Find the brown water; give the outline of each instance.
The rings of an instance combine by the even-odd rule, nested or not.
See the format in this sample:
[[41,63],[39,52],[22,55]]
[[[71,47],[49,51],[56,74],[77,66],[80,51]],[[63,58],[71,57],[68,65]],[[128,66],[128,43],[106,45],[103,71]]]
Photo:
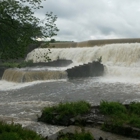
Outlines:
[[30,82],[38,80],[50,80],[55,79],[53,80],[60,79],[66,79],[67,77],[67,73],[64,71],[60,71],[56,70],[54,71],[52,70],[50,71],[46,69],[40,68],[37,69],[37,68],[32,69],[34,68],[23,69],[25,68],[20,69],[16,68],[15,69],[11,68],[12,69],[7,69],[5,70],[3,75],[2,78],[4,80],[8,81],[21,83],[24,82]]

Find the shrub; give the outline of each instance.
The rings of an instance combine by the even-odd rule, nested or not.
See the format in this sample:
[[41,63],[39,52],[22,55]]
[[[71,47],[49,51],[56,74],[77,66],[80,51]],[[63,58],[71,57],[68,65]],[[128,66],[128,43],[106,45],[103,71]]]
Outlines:
[[57,140],[94,140],[94,138],[91,134],[91,133],[83,131],[81,132],[78,133],[78,132],[73,133],[75,134],[71,133],[65,133],[67,134],[61,133],[59,134]]
[[101,112],[107,115],[114,115],[119,114],[126,113],[126,109],[125,106],[124,106],[120,103],[116,102],[112,102],[102,101],[100,104],[100,108]]
[[134,113],[135,114],[140,115],[140,103],[138,102],[139,103],[134,102],[130,103],[130,104],[128,109],[130,113]]
[[69,121],[69,119],[78,115],[86,113],[90,110],[90,104],[84,101],[80,101],[76,102],[73,102],[61,103],[56,106],[50,107],[46,107],[42,110],[42,114],[40,118],[37,119],[40,121],[44,121],[42,122],[50,123],[55,124],[53,123],[61,124],[61,120],[62,122],[65,121],[65,122]]
[[140,116],[139,116],[135,114],[131,114],[131,116],[129,118],[129,122],[128,123],[133,126],[136,127],[140,128]]
[[97,62],[101,63],[102,61],[102,56],[100,56],[97,60]]
[[22,127],[20,124],[16,124],[12,123],[13,124],[8,124],[4,122],[0,122],[0,140],[45,140],[45,139],[35,132],[34,131],[23,128]]
[[110,102],[102,101],[100,105],[100,109],[103,114],[108,115],[108,119],[105,122],[102,127],[103,130],[112,132],[127,136],[136,137],[136,138],[140,138],[139,131],[137,132],[133,132],[133,128],[132,130],[131,126],[134,127],[140,128],[140,103],[132,103],[128,105],[123,105],[117,102]]

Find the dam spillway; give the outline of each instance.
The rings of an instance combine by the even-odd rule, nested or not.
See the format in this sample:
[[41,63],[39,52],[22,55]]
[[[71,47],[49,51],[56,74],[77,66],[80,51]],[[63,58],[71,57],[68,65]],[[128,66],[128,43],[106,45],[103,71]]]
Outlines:
[[[51,54],[49,54],[49,56],[52,61],[54,60],[61,59],[72,60],[73,62],[72,66],[70,67],[75,66],[81,64],[85,64],[93,61],[97,61],[99,59],[98,58],[102,57],[102,64],[105,65],[106,69],[105,71],[106,75],[112,76],[116,76],[135,77],[135,78],[140,76],[140,43],[117,43],[113,44],[109,44],[101,46],[86,47],[58,48],[51,48]],[[43,48],[39,48],[34,50],[26,56],[26,61],[33,60],[34,63],[40,62],[44,62],[45,61],[43,57],[44,54],[48,53],[48,49]],[[40,57],[35,57],[38,56]]]
[[55,70],[50,71],[39,68],[38,70],[34,69],[23,69],[25,68],[21,69],[16,68],[14,69],[9,69],[5,70],[4,75],[3,73],[2,79],[5,80],[18,83],[29,82],[35,81],[38,80],[51,80],[66,79],[67,77],[67,73],[64,71],[57,71],[59,70],[53,71]]
[[[90,48],[86,46],[82,48],[78,47],[76,48],[68,48],[63,50],[62,52],[61,48],[51,49],[52,54],[50,55],[52,59],[64,58],[66,59],[71,58],[75,62],[71,66],[81,63],[85,63],[89,61],[96,60],[102,55],[102,62],[106,67],[106,73],[103,77],[86,79],[74,79],[69,81],[61,82],[56,81],[52,83],[49,82],[36,85],[37,84],[27,87],[20,89],[17,85],[20,83],[14,83],[12,87],[14,90],[5,91],[1,90],[1,118],[4,119],[9,117],[8,121],[14,120],[10,118],[16,119],[24,125],[27,125],[30,119],[34,116],[33,119],[34,121],[36,118],[36,112],[45,106],[47,106],[46,101],[52,101],[56,103],[61,102],[82,100],[86,100],[94,105],[99,104],[101,100],[110,101],[115,101],[125,103],[140,101],[140,54],[140,43],[122,43],[120,44],[112,44],[100,46],[95,46]],[[37,58],[33,55],[41,56],[47,49],[38,49],[28,54],[27,60],[29,59],[34,60],[35,64],[37,62],[45,61],[43,58]],[[7,90],[10,89],[10,85],[6,85],[5,81],[1,81],[0,85],[1,89]],[[130,79],[122,81],[114,79],[115,75],[118,78],[123,77],[124,79],[128,78]],[[35,128],[40,131],[40,126],[36,125],[33,123],[31,128]],[[44,128],[42,131],[47,133],[48,129]],[[138,84],[133,83],[137,78]],[[112,78],[108,78],[109,75]],[[2,88],[3,84],[5,88]],[[18,68],[17,72],[20,70]],[[41,50],[41,52],[37,51]],[[132,84],[128,83],[131,82]],[[32,114],[32,116],[29,115]]]
[[[90,62],[95,61],[102,56],[102,63],[107,64],[117,65],[130,66],[136,65],[139,66],[140,60],[139,53],[140,55],[140,43],[134,43],[128,44],[130,43],[126,43],[124,44],[112,44],[101,46],[103,47],[97,46],[93,47],[73,48],[57,48],[51,49],[51,54],[49,54],[50,59],[53,61],[59,59],[57,58],[62,59],[71,60],[75,63],[86,63]],[[39,48],[34,50],[26,56],[26,61],[32,60],[34,63],[41,62],[45,62],[44,55],[44,54],[48,53],[48,49],[43,48]]]
[[103,46],[109,44],[113,44],[128,43],[140,43],[140,38],[123,38],[125,39],[121,38],[123,39],[105,39],[95,40],[91,40],[79,42],[62,42],[50,43],[50,46],[48,47],[53,48],[69,48],[84,47],[88,47],[99,46]]
[[[48,55],[52,62],[53,61],[61,59],[66,60],[71,60],[72,62],[71,64],[63,68],[66,70],[73,67],[85,64],[95,61],[97,61],[101,56],[102,58],[102,63],[105,67],[105,75],[103,76],[108,76],[115,77],[113,76],[136,78],[140,77],[140,43],[140,39],[121,39],[119,40],[108,40],[88,41],[76,43],[72,42],[67,46],[67,44],[63,43],[62,47],[51,48],[51,53],[48,52],[50,51],[46,48],[38,48],[27,54],[26,61],[32,60],[35,63],[46,62],[46,54]],[[35,80],[43,80],[50,79],[50,76],[47,77],[49,78],[43,78],[42,74],[43,72],[45,76],[48,72],[49,74],[47,75],[56,75],[56,78],[52,77],[54,79],[60,79],[57,77],[67,77],[65,76],[58,76],[61,73],[65,73],[61,71],[56,71],[59,73],[58,75],[53,71],[52,73],[47,71],[45,72],[40,69],[40,71],[36,72],[32,71],[16,70],[9,70],[5,71],[6,75],[5,73],[2,78],[8,80],[8,73],[7,71],[11,71],[9,73],[12,73],[12,75],[16,75],[15,73],[16,71],[17,75],[22,75],[20,76],[15,76],[17,77],[21,77],[22,80],[9,80],[11,81],[23,81],[21,82],[28,81],[33,81],[33,79],[31,78],[26,78],[29,77],[29,73],[33,76]],[[128,41],[130,43],[122,43]],[[107,45],[102,45],[105,43]],[[39,76],[42,77],[42,78],[39,78]],[[100,43],[100,45],[96,44]],[[38,76],[34,76],[37,75],[38,73]],[[70,46],[72,45],[73,47]]]
[[[20,88],[19,83],[13,83],[12,81],[12,86],[6,85],[5,81],[1,81],[0,85],[1,91],[0,102],[1,100],[1,118],[9,121],[13,120],[13,121],[17,120],[22,124],[26,126],[31,120],[36,121],[36,115],[39,110],[45,106],[47,106],[47,102],[52,101],[56,103],[61,102],[83,100],[90,102],[93,106],[99,104],[101,100],[110,101],[115,101],[123,103],[127,103],[139,101],[140,102],[140,70],[139,58],[140,58],[139,54],[140,44],[138,43],[123,43],[121,44],[103,45],[102,47],[98,46],[94,46],[94,49],[89,48],[89,51],[86,46],[82,48],[77,47],[77,49],[71,48],[66,49],[61,55],[61,50],[57,49],[55,50],[51,49],[52,54],[50,55],[54,59],[63,58],[64,56],[65,59],[70,58],[74,60],[74,64],[73,65],[81,63],[85,63],[88,61],[99,58],[102,53],[102,63],[106,65],[107,74],[102,77],[81,79],[74,79],[69,81],[62,82],[56,81],[52,83],[48,82],[37,84],[19,89]],[[40,131],[41,125],[37,126],[34,122],[29,128],[36,128],[38,132],[48,133],[48,129],[45,128]],[[115,80],[114,75],[118,78],[121,77],[129,78],[126,82],[126,80],[120,82],[120,80]],[[43,59],[34,57],[34,62],[40,61],[44,61]],[[135,84],[133,80],[138,78],[138,84]],[[41,49],[42,54],[48,49],[44,49],[44,51]],[[36,49],[36,53],[41,55]],[[57,56],[53,56],[54,51]],[[33,59],[32,57],[28,56],[28,58]],[[109,80],[108,76],[112,77]],[[23,83],[24,85],[29,83]],[[3,84],[5,88],[2,88]],[[34,83],[33,81],[29,84]],[[32,55],[31,53],[27,55]],[[3,89],[7,91],[3,91]],[[53,130],[51,126],[51,130]]]

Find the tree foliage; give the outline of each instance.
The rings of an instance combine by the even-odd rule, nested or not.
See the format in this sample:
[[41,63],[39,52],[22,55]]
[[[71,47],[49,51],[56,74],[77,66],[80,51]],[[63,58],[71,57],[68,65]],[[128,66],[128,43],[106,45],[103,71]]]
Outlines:
[[36,38],[50,38],[56,34],[58,30],[56,26],[55,22],[57,18],[55,14],[54,16],[52,12],[48,13],[48,12],[44,15],[44,19],[40,19],[35,16],[35,12],[39,9],[43,8],[41,5],[42,0],[0,0],[0,59],[4,60],[9,59],[13,59],[17,58],[24,57],[25,54],[27,49],[27,46],[33,42],[35,42]]

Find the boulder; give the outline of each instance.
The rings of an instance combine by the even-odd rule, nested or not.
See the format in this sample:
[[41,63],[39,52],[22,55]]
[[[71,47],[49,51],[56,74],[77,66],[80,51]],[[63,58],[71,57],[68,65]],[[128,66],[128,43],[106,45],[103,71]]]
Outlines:
[[98,76],[102,76],[104,72],[104,65],[97,61],[93,61],[93,62],[87,64],[76,66],[72,68],[66,70],[68,74],[69,79],[70,78],[79,77],[89,77]]

